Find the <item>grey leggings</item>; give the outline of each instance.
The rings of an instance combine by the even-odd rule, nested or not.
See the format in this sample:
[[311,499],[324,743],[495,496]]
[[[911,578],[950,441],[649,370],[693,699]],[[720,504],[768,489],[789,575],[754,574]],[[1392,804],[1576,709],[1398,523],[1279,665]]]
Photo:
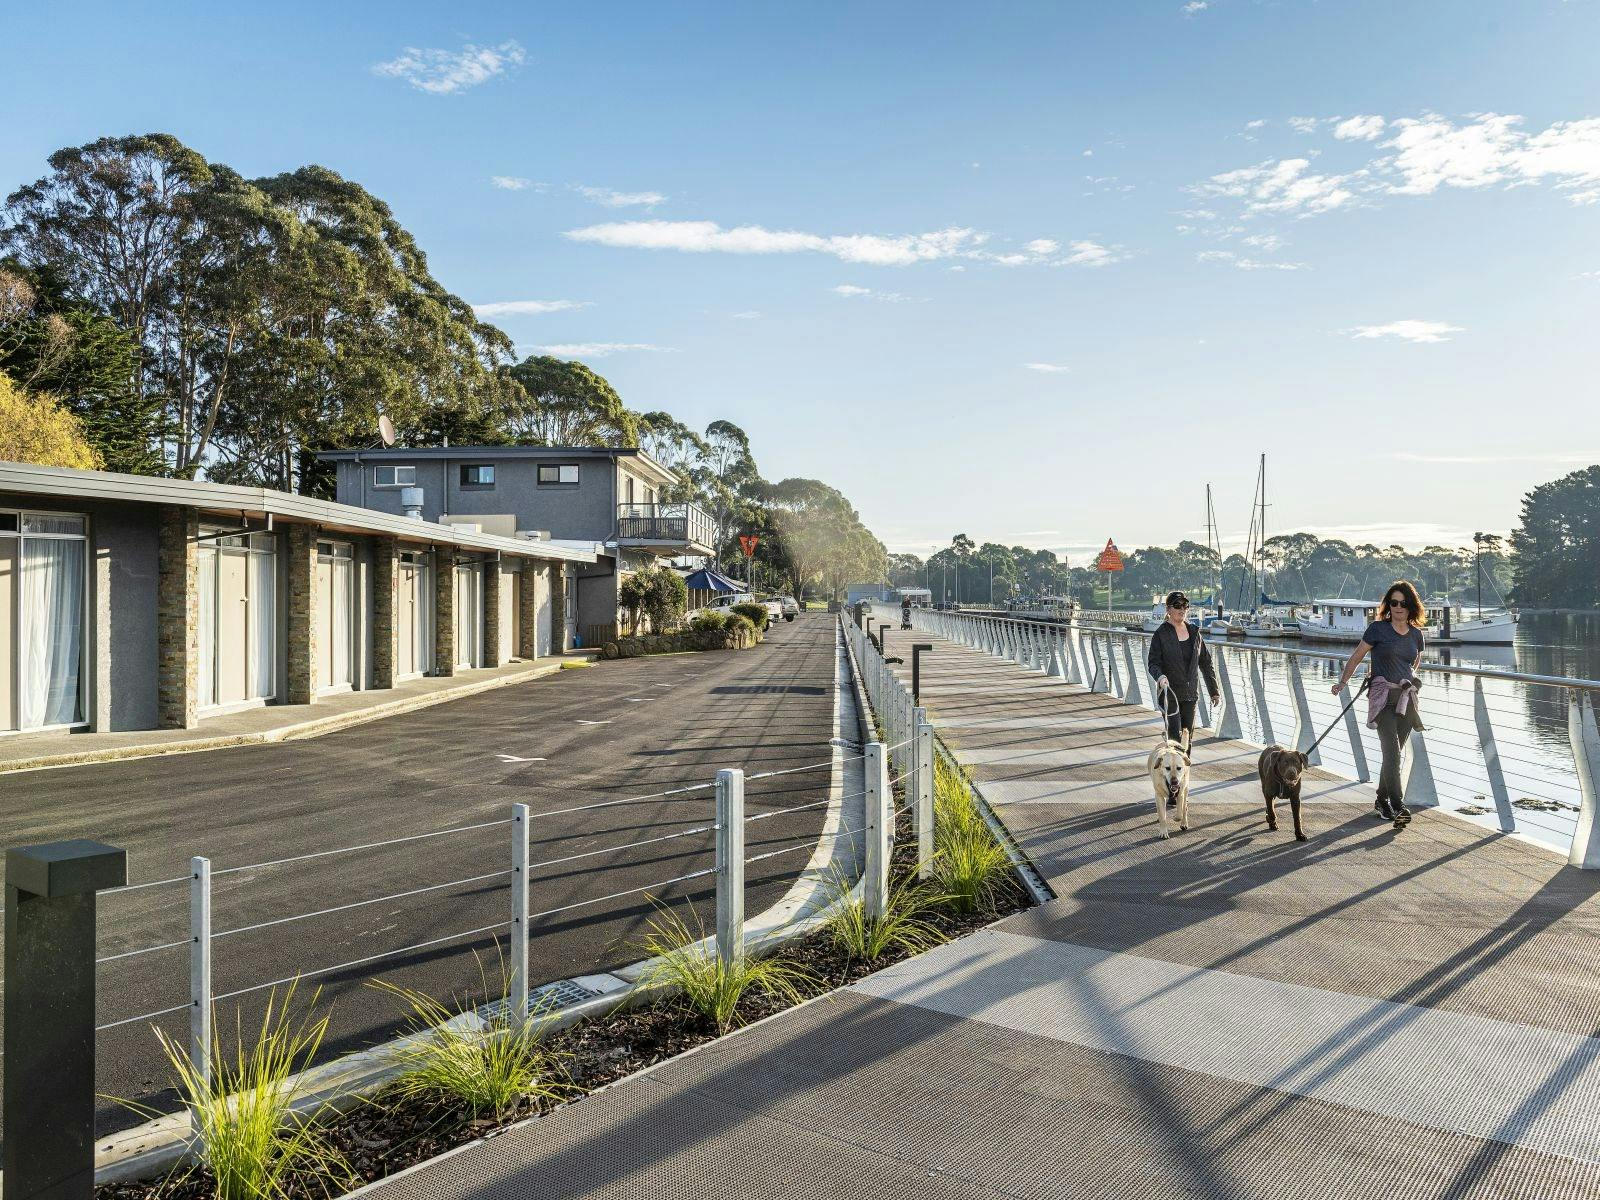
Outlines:
[[1411,711],[1403,715],[1396,713],[1393,700],[1378,716],[1376,722],[1382,754],[1382,762],[1377,793],[1378,800],[1402,801],[1401,766],[1404,748],[1412,730],[1416,701],[1414,696],[1411,701]]

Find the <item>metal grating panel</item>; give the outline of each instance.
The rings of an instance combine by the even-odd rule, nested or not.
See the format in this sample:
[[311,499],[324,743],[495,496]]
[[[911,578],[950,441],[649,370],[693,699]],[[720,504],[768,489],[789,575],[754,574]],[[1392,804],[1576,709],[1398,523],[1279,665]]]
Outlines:
[[[552,1012],[596,997],[602,994],[584,987],[569,979],[562,979],[529,990],[529,1012],[535,1014]],[[479,1011],[486,1020],[501,1018],[509,1011],[509,1000],[503,999],[482,1007]]]

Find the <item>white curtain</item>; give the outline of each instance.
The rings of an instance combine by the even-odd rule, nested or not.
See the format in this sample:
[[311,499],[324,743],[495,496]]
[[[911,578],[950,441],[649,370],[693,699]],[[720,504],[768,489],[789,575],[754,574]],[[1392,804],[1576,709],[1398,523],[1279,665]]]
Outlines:
[[198,550],[197,585],[199,596],[199,705],[216,704],[216,625],[218,552],[214,547],[203,546]]
[[276,675],[275,654],[276,610],[275,555],[268,553],[252,552],[249,556],[249,575],[247,583],[249,599],[250,631],[252,657],[250,680],[250,697],[257,699],[271,699],[275,694]]
[[353,563],[350,559],[336,559],[331,562],[330,581],[330,635],[331,639],[329,684],[334,686],[352,684],[351,625],[351,590]]
[[23,729],[74,723],[82,719],[80,678],[82,663],[85,545],[84,541],[24,538],[21,577],[22,657],[19,696],[19,725]]

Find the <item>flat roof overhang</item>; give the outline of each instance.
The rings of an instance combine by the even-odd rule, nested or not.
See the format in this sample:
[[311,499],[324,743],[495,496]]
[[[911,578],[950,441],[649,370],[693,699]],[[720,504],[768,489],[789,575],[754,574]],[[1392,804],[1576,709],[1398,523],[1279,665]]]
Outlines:
[[616,543],[619,547],[634,550],[644,550],[657,554],[670,557],[681,556],[712,556],[715,552],[712,547],[694,540],[674,540],[631,538],[619,538]]
[[317,525],[325,530],[357,534],[383,534],[409,541],[497,552],[525,558],[592,563],[597,559],[594,548],[567,542],[540,541],[461,531],[449,526],[264,488],[6,462],[0,462],[0,491],[24,495],[117,503],[160,504],[191,508],[213,517],[273,519]]

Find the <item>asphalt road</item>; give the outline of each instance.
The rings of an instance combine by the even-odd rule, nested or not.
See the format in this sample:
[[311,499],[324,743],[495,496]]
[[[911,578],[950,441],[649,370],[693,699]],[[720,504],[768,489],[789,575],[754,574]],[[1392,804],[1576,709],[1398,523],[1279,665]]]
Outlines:
[[[509,825],[283,865],[231,868],[509,817],[512,803],[529,804],[534,864],[712,823],[714,803],[710,789],[565,815],[556,810],[710,782],[720,767],[767,771],[825,762],[831,751],[835,647],[832,617],[806,613],[751,651],[610,661],[305,741],[0,776],[0,828],[5,846],[86,836],[128,848],[130,883],[186,876],[192,854],[213,861],[213,976],[216,995],[491,925],[509,916],[508,874],[237,934],[238,928],[509,869]],[[323,1058],[358,1049],[395,1032],[405,1018],[395,1000],[367,985],[377,977],[439,996],[483,997],[485,974],[497,994],[505,939],[498,929],[313,979],[333,1017]],[[708,876],[533,920],[531,979],[536,983],[614,968],[639,959],[636,944],[659,903],[688,897],[708,930],[714,923],[713,887]],[[704,833],[530,871],[533,913],[648,885],[711,866],[713,834]],[[169,1074],[151,1024],[184,1039],[188,1019],[181,1013],[106,1030],[98,1038],[98,1089],[105,1095],[170,1109]],[[99,1022],[107,1023],[187,1002],[188,950],[180,946],[99,966]],[[102,957],[187,939],[188,888],[180,883],[102,897],[98,954]],[[824,768],[749,783],[750,813],[826,798],[830,772]],[[747,855],[816,839],[826,810],[820,807],[748,826]],[[747,906],[752,915],[782,896],[809,856],[799,851],[750,866]],[[259,1025],[263,990],[217,1003],[219,1026]],[[109,1100],[98,1113],[101,1134],[142,1119]]]

